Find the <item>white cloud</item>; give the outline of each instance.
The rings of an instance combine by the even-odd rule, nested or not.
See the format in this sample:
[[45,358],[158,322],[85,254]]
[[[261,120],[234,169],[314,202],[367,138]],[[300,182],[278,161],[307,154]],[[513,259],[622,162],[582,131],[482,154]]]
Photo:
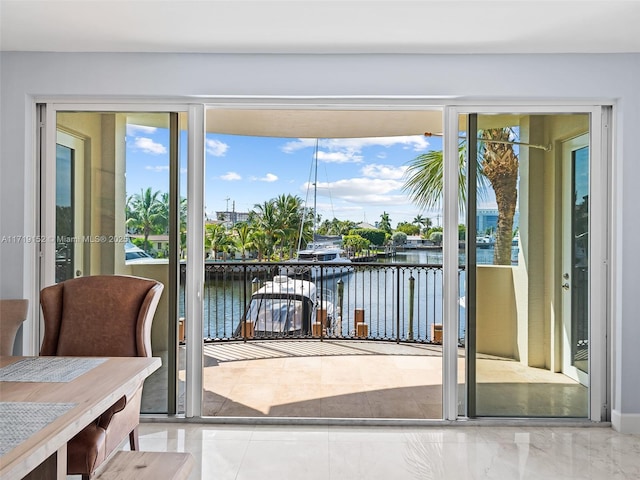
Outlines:
[[349,151],[337,152],[339,151],[331,152],[318,151],[318,161],[326,163],[358,163],[362,162],[363,157],[355,152]]
[[320,146],[328,148],[332,150],[339,149],[347,149],[361,152],[362,148],[375,146],[390,147],[396,145],[406,145],[410,147],[415,151],[422,151],[427,149],[429,143],[423,135],[413,135],[411,136],[373,137],[361,138],[329,139],[320,141]]
[[220,179],[227,181],[237,181],[242,179],[242,178],[238,173],[230,171],[225,174],[220,176]]
[[152,140],[151,138],[143,137],[136,137],[134,141],[134,148],[142,151],[146,153],[157,155],[166,154],[167,150],[165,146]]
[[148,165],[144,167],[146,168],[145,169],[150,171],[157,172],[157,173],[169,171],[169,167],[168,165],[156,166],[152,166]]
[[222,142],[218,140],[212,139],[206,139],[206,153],[213,156],[219,157],[224,156],[229,148],[229,145]]
[[[413,148],[416,151],[422,151],[427,149],[429,143],[423,135],[411,135],[409,136],[376,137],[320,139],[318,142],[320,148],[332,151],[339,150],[348,150],[356,152],[360,151],[365,147],[377,146],[388,147],[396,145],[406,145]],[[316,139],[307,139],[302,138],[288,142],[282,147],[282,151],[286,153],[291,153],[297,150],[310,147],[315,147],[316,143]]]
[[387,179],[392,179],[397,180],[403,178],[404,175],[407,169],[407,166],[399,166],[376,164],[371,164],[364,166],[361,170],[362,174],[366,177],[374,178]]
[[152,134],[156,132],[158,128],[149,126],[130,124],[126,124],[126,134],[129,136],[135,136],[138,134]]
[[268,173],[263,177],[258,180],[265,182],[274,182],[278,180],[278,177],[275,175],[271,173]]
[[[430,143],[421,135],[407,136],[381,137],[358,138],[320,139],[318,142],[318,161],[326,163],[359,163],[363,161],[362,149],[368,147],[379,147],[388,148],[394,146],[399,145],[406,149],[411,149],[416,152],[426,151]],[[316,143],[316,139],[299,139],[288,142],[281,147],[282,151],[286,153],[292,153],[299,150],[309,148],[315,148]],[[386,152],[377,152],[377,158],[386,158]]]
[[[345,179],[334,182],[319,182],[317,188],[317,195],[325,197],[330,197],[334,200],[340,199],[346,202],[353,203],[364,206],[369,205],[405,205],[411,203],[406,195],[399,193],[403,185],[400,181],[392,179],[366,178],[353,178],[351,179]],[[301,190],[306,191],[308,183],[302,185]]]
[[353,196],[346,196],[342,199],[348,202],[359,203],[367,205],[374,205],[386,207],[392,205],[399,205],[406,206],[408,203],[408,198],[404,195],[392,195],[370,194],[369,195]]
[[316,139],[303,139],[301,138],[294,141],[287,142],[281,149],[284,153],[292,153],[298,150],[309,147],[315,147],[316,143]]

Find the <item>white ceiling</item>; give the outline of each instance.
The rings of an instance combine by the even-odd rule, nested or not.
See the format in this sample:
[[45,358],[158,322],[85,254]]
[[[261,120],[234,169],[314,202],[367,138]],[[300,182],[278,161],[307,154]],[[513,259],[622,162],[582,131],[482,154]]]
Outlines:
[[0,51],[109,52],[289,53],[595,53],[640,52],[640,1],[518,0],[485,1],[481,0],[393,0],[377,1],[355,0],[252,0],[0,0]]

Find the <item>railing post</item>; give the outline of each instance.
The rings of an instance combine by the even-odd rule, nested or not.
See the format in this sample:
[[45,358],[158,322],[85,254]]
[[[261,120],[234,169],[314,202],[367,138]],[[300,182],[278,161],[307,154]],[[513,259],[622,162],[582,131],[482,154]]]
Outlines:
[[[243,275],[242,279],[243,291],[243,311],[245,312],[244,316],[245,317],[240,319],[240,322],[246,321],[247,303],[247,266],[245,263],[243,266]],[[246,337],[244,340],[245,340],[246,343]],[[232,327],[233,329],[233,325],[232,323]]]
[[338,320],[337,329],[339,332],[339,336],[342,336],[342,331],[343,309],[344,285],[343,279],[339,279],[337,283],[338,305]]
[[401,312],[400,305],[400,289],[401,285],[400,280],[400,268],[396,266],[396,296],[397,294],[396,303],[396,343],[400,343],[400,310]]
[[409,319],[408,336],[408,340],[414,340],[413,327],[414,305],[414,299],[415,279],[411,273],[409,280]]
[[[320,341],[323,341],[324,334],[323,336],[325,325],[324,325],[326,318],[326,310],[327,306],[323,303],[324,279],[324,268],[321,264],[319,268],[320,278],[320,308],[325,311],[325,318],[320,318]],[[315,319],[318,321],[318,318]],[[316,292],[317,295],[317,289]]]

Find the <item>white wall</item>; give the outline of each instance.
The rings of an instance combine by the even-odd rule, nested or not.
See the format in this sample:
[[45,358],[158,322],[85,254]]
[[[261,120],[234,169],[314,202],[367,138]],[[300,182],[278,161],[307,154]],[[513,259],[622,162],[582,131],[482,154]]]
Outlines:
[[[613,340],[613,419],[618,429],[640,432],[640,377],[638,373],[637,343],[640,338],[640,322],[637,318],[637,274],[640,270],[640,256],[637,248],[640,226],[636,212],[637,186],[640,181],[639,149],[636,144],[640,129],[640,55],[301,55],[116,54],[65,54],[4,52],[0,56],[0,236],[35,234],[35,188],[33,99],[50,99],[55,96],[102,97],[139,99],[143,97],[184,98],[201,101],[201,96],[418,96],[451,97],[451,101],[475,100],[480,104],[493,100],[579,100],[587,103],[616,102],[615,120],[613,197],[614,231]],[[32,277],[33,249],[21,244],[2,243],[0,255],[0,295],[5,298],[33,295]]]

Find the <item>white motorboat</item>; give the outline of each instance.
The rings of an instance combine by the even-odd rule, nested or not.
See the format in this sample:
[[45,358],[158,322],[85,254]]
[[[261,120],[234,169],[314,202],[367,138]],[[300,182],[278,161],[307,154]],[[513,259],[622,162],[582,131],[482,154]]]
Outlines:
[[[312,282],[283,275],[277,275],[253,293],[243,323],[250,325],[246,330],[246,335],[252,337],[262,337],[295,335],[318,335],[320,331],[314,331],[314,325],[321,325],[321,329],[325,332],[333,328],[334,314],[334,306],[332,300],[325,292],[324,296],[316,289],[316,285]],[[240,336],[244,333],[240,327],[235,335]]]
[[316,281],[322,278],[333,278],[343,276],[353,272],[352,261],[348,258],[343,256],[344,250],[339,247],[331,245],[309,244],[306,249],[298,251],[296,258],[286,263],[301,264],[301,265],[289,267],[289,265],[281,267],[280,272],[284,274],[298,276],[307,274],[310,279]]

